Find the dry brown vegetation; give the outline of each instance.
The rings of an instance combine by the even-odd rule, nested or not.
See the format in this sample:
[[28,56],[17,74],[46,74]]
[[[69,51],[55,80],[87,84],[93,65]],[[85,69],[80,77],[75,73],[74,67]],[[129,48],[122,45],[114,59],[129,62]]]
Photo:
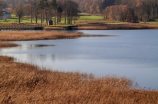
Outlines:
[[[93,75],[89,74],[74,72],[66,72],[52,71],[44,69],[41,69],[36,66],[25,63],[20,63],[14,62],[13,58],[5,56],[0,56],[0,104],[158,104],[158,91],[151,90],[137,89],[137,84],[134,84],[132,80],[123,77],[119,78],[114,76],[110,77],[95,78]],[[75,33],[49,32],[0,32],[0,41],[28,40],[51,39],[74,38],[82,36],[81,33]],[[13,43],[8,43],[0,42],[0,47],[7,47],[11,45],[5,45]]]
[[17,63],[13,61],[14,59],[10,57],[4,56],[0,56],[0,103],[3,104],[59,104],[158,104],[158,91],[148,90],[141,90],[135,89],[134,85],[132,81],[132,80],[126,78],[110,77],[96,78],[92,75],[84,74],[80,73],[51,71],[43,69],[42,70],[37,67],[36,66],[22,63]]
[[13,43],[0,42],[0,48],[8,47],[12,47],[19,46],[17,44]]
[[156,24],[145,24],[135,23],[121,24],[117,24],[113,23],[115,24],[96,24],[87,26],[81,25],[83,26],[79,26],[75,29],[82,30],[112,30],[110,29],[114,30],[117,29],[115,30],[120,29],[118,30],[123,29],[158,29],[158,25]]
[[[143,23],[142,24],[140,23],[123,23],[123,22],[119,24],[120,23],[109,23],[109,25],[107,21],[107,23],[105,22],[106,23],[102,22],[97,22],[99,21],[95,22],[87,22],[89,21],[85,22],[86,21],[82,22],[85,24],[77,25],[77,27],[73,27],[74,30],[115,30],[120,29],[118,30],[123,29],[127,30],[130,29],[158,29],[158,24],[149,24],[145,23],[147,24]],[[44,27],[44,30],[64,30],[64,28],[62,27]]]
[[11,31],[3,32],[5,31],[0,31],[0,41],[16,41],[31,40],[40,40],[55,39],[63,39],[63,38],[65,39],[76,38],[81,36],[81,33],[69,33],[59,32],[55,32],[47,31],[47,32],[45,31],[31,32],[15,31]]

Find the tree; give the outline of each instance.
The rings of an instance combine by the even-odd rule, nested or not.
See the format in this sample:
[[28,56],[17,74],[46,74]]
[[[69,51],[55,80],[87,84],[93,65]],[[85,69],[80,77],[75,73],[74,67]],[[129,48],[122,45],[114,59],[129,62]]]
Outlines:
[[1,0],[0,1],[0,16],[4,15],[3,14],[3,6],[2,8],[3,5]]
[[66,9],[67,17],[67,22],[68,24],[72,24],[72,20],[76,17],[78,17],[79,10],[78,9],[78,4],[72,1],[67,1],[69,5],[68,4]]
[[41,26],[43,22],[43,16],[44,4],[44,0],[39,0],[38,4],[37,5],[37,9],[40,9],[41,11]]
[[54,18],[55,16],[54,21],[56,25],[56,21],[57,9],[58,3],[57,5],[56,0],[52,0],[51,3],[51,8],[54,10],[55,14]]
[[57,9],[58,15],[57,19],[57,23],[60,22],[61,22],[61,14],[63,11],[63,10],[58,4]]
[[38,14],[39,10],[37,7],[38,3],[38,0],[33,0],[32,4],[33,2],[34,12],[33,11],[34,15],[36,23],[37,23],[38,18]]
[[18,15],[19,22],[19,24],[21,19],[24,15],[23,4],[21,4],[17,6],[14,11],[16,14],[17,17]]
[[29,12],[31,17],[31,22],[32,24],[34,10],[35,8],[34,7],[33,0],[29,0],[28,5]]

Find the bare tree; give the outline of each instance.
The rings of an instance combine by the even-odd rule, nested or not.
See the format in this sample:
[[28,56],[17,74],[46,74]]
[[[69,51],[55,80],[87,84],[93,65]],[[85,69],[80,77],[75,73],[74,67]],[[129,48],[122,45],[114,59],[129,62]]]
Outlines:
[[3,14],[3,5],[2,0],[0,0],[0,16],[4,15]]
[[33,0],[29,0],[28,3],[28,9],[30,10],[26,10],[30,12],[29,13],[31,17],[31,22],[32,24],[34,10],[36,7],[34,7],[33,3],[34,1]]
[[72,20],[77,19],[74,17],[78,17],[79,10],[78,9],[78,4],[73,1],[69,0],[64,0],[62,4],[61,3],[61,7],[62,7],[65,18],[65,23],[72,24]]
[[37,3],[37,8],[40,9],[41,13],[41,26],[43,22],[43,16],[44,4],[44,0],[39,0],[38,5]]
[[24,15],[23,4],[19,4],[15,9],[14,11],[16,14],[17,17],[18,15],[19,21],[20,24],[21,19]]

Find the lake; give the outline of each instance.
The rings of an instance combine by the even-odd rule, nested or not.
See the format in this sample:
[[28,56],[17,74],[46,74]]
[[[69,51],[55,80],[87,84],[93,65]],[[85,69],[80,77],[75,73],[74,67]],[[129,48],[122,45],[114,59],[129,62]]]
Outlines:
[[[75,39],[50,40],[28,41],[19,41],[13,42],[22,45],[14,48],[6,48],[0,49],[0,55],[6,55],[15,57],[17,62],[25,62],[32,63],[45,68],[53,70],[66,71],[82,72],[91,73],[96,76],[115,75],[120,77],[124,76],[128,78],[132,79],[136,82],[143,88],[147,88],[158,89],[158,30],[77,30],[73,31],[63,31],[66,32],[82,32],[85,34],[108,35],[113,35],[110,37],[83,37]],[[43,45],[49,45],[47,46],[41,46]]]

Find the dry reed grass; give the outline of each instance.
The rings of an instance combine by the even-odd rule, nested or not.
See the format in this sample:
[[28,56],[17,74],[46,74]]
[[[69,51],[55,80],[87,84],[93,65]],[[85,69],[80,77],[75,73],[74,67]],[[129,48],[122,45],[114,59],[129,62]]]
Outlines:
[[87,26],[82,25],[77,27],[76,29],[81,30],[109,30],[113,29],[111,30],[120,29],[158,29],[158,25],[156,24],[147,24],[133,23],[130,23],[126,24],[98,24],[94,25],[96,24]]
[[24,63],[17,63],[13,61],[14,59],[10,57],[4,56],[0,56],[0,103],[3,104],[158,104],[158,91],[148,90],[141,90],[135,89],[135,85],[133,84],[132,80],[126,78],[110,77],[96,78],[92,75],[84,74],[80,73],[51,71],[43,69],[41,71],[38,67]]
[[47,31],[49,32],[41,31],[35,32],[31,32],[15,31],[11,31],[3,32],[5,31],[0,31],[0,41],[17,41],[32,40],[41,40],[56,39],[67,39],[76,38],[81,36],[81,33],[69,33],[59,32],[55,32]]
[[14,47],[19,45],[14,43],[10,43],[2,42],[0,40],[0,48],[10,47]]

